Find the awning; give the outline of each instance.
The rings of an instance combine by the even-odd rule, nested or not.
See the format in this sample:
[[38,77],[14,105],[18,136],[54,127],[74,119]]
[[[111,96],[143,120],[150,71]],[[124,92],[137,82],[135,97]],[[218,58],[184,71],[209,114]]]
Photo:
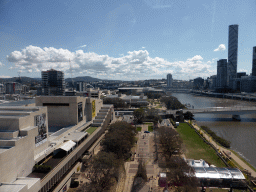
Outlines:
[[73,148],[76,144],[76,143],[70,140],[68,141],[67,141],[60,146],[59,149],[61,149],[68,152],[71,148],[72,150],[72,146]]

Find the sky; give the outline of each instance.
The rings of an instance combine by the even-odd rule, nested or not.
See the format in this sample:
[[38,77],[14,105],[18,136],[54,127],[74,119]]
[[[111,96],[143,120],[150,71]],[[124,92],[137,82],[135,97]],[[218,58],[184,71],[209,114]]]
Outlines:
[[199,0],[195,1],[187,0],[133,0],[129,1],[117,0],[104,1],[100,0],[53,0],[18,0],[0,0],[0,78],[23,76],[34,77],[41,77],[41,71],[52,69],[64,71],[66,78],[80,76],[89,76],[102,79],[117,80],[134,80],[157,79],[165,78],[168,73],[172,74],[174,79],[187,80],[199,77],[206,78],[217,73],[217,60],[228,58],[228,25],[239,24],[238,41],[238,62],[237,71],[251,74],[252,64],[252,50],[256,43],[256,0]]

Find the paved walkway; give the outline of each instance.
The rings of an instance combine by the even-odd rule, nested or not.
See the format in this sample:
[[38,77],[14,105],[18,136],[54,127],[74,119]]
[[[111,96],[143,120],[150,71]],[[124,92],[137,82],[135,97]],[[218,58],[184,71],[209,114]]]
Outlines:
[[137,172],[138,165],[138,161],[140,158],[144,161],[146,165],[147,177],[152,179],[149,180],[146,184],[140,191],[141,192],[146,192],[150,191],[152,186],[152,191],[156,192],[159,191],[158,184],[158,180],[157,176],[159,173],[159,169],[157,165],[153,163],[154,158],[152,149],[154,144],[153,139],[153,133],[144,133],[144,131],[148,131],[148,125],[137,125],[142,127],[142,131],[138,134],[139,140],[138,138],[137,144],[136,153],[134,161],[128,162],[125,163],[126,175],[125,187],[124,192],[130,192],[131,190],[134,178]]
[[[221,151],[224,151],[229,153],[231,158],[238,164],[243,168],[249,171],[253,177],[256,177],[256,172],[252,169],[238,157],[231,151],[230,150],[223,147],[218,144],[204,132],[203,131],[203,136],[210,142],[218,149]],[[195,124],[193,124],[195,128],[199,131],[201,129]]]

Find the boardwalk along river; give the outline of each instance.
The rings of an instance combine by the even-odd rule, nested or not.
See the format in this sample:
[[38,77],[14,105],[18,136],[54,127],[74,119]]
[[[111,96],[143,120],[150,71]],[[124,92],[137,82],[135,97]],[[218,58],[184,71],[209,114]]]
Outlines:
[[[195,114],[194,118],[200,126],[204,125],[207,126],[219,136],[227,140],[231,141],[231,148],[237,152],[243,157],[252,165],[256,168],[256,114],[249,114],[241,115],[241,121],[232,121],[232,115],[214,114]],[[184,104],[188,103],[196,109],[212,107],[229,107],[252,106],[256,106],[256,102],[253,102],[237,100],[218,98],[210,97],[196,96],[191,94],[177,93],[173,93],[172,95],[178,98],[180,102]]]

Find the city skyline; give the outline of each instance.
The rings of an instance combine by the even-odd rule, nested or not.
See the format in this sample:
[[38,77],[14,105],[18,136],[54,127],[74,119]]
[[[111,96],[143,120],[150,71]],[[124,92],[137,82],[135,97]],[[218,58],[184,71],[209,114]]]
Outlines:
[[65,73],[65,78],[71,77],[70,70],[71,64],[73,76],[89,76],[102,79],[117,80],[137,80],[165,78],[168,73],[172,74],[174,79],[181,79],[186,80],[198,77],[205,77],[217,74],[217,59],[228,59],[228,35],[229,25],[239,24],[237,73],[243,71],[249,75],[252,71],[252,50],[255,45],[256,39],[253,35],[256,28],[254,24],[255,12],[252,7],[255,7],[255,1],[249,0],[242,2],[236,1],[224,1],[216,0],[211,2],[199,1],[199,3],[174,1],[170,3],[166,1],[133,1],[127,2],[123,1],[105,4],[99,1],[94,1],[87,3],[80,1],[71,4],[67,1],[43,2],[36,2],[29,0],[25,2],[15,3],[9,0],[1,1],[0,22],[2,36],[0,50],[0,78],[17,76],[40,77],[42,71],[51,69],[60,70]]

